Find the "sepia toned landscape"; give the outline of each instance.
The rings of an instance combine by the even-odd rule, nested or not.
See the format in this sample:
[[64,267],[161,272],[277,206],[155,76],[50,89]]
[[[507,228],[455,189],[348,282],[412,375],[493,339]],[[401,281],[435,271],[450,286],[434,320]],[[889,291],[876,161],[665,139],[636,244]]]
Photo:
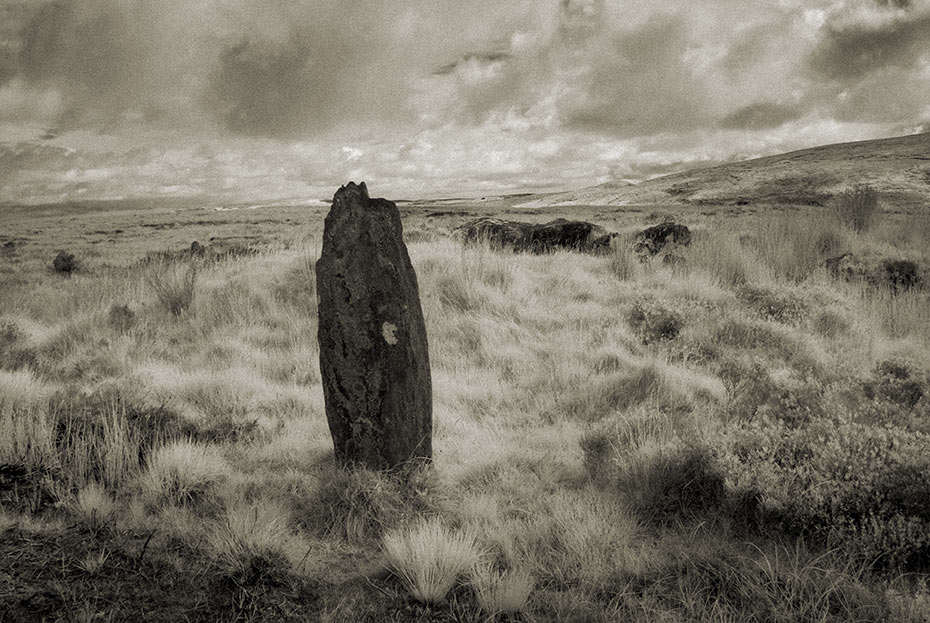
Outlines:
[[371,623],[930,623],[930,0],[659,0],[408,0],[404,2],[300,0],[0,0],[0,623],[244,622]]
[[[408,477],[335,465],[320,383],[315,274],[327,204],[213,205],[113,202],[4,208],[2,215],[0,334],[0,496],[3,620],[586,621],[926,621],[930,607],[928,587],[930,463],[930,315],[926,160],[908,151],[891,166],[925,182],[907,188],[915,199],[896,204],[880,175],[869,188],[850,183],[817,206],[785,202],[686,202],[673,192],[664,203],[522,207],[559,201],[528,196],[398,203],[426,319],[433,388],[433,465]],[[543,223],[558,217],[587,220],[618,234],[606,252],[519,253],[487,243],[464,244],[457,227],[483,215]],[[688,226],[692,240],[641,258],[631,244],[640,230],[667,221]],[[732,180],[745,171],[777,188],[780,159],[693,172],[689,180]],[[834,146],[813,170],[828,170],[862,145]],[[903,139],[867,144],[881,163]],[[721,197],[730,185],[704,181],[694,194]],[[907,139],[930,154],[930,135]],[[856,258],[831,272],[827,259]]]

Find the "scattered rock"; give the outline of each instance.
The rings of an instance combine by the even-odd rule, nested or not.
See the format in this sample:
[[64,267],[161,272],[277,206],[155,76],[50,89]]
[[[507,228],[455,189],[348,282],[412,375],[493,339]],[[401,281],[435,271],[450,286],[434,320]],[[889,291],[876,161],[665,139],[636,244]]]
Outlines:
[[65,251],[60,251],[53,260],[52,265],[55,272],[69,276],[76,270],[77,266],[76,259],[74,255]]
[[606,252],[610,247],[611,241],[616,235],[595,224],[582,221],[571,221],[561,218],[542,224],[538,224],[485,217],[467,223],[455,229],[466,243],[485,243],[498,248],[508,247],[517,252],[546,253],[562,249],[593,253]]
[[206,248],[197,241],[196,240],[191,243],[190,252],[191,256],[198,257],[204,257],[206,253]]
[[691,233],[688,227],[671,221],[667,221],[648,228],[638,233],[634,238],[632,245],[633,251],[642,257],[649,257],[657,255],[669,244],[675,244],[681,246],[688,246],[691,242]]
[[426,331],[415,274],[402,238],[402,223],[395,203],[382,199],[370,199],[365,184],[350,183],[335,193],[331,208],[325,220],[322,253],[316,266],[319,324],[320,365],[326,413],[333,440],[336,458],[342,465],[359,464],[372,469],[391,469],[411,461],[431,459],[432,411],[431,382]]

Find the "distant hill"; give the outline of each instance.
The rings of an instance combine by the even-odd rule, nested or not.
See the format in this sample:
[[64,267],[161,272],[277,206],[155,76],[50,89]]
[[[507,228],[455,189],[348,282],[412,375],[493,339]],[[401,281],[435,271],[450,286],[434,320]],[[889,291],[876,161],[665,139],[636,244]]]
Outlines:
[[634,205],[638,204],[715,205],[778,204],[823,205],[839,192],[860,182],[872,184],[879,192],[887,206],[930,208],[930,132],[901,137],[834,144],[739,162],[692,170],[652,179],[638,184],[609,183],[569,192],[534,196],[516,204],[521,207],[592,205]]

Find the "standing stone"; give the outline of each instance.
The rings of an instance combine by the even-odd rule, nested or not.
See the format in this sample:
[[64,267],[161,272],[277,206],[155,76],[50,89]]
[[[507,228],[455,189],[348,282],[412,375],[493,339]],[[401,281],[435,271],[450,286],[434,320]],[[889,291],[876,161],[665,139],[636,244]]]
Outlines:
[[391,469],[412,460],[431,458],[432,414],[431,382],[426,331],[420,301],[416,276],[403,241],[400,216],[395,203],[384,199],[370,199],[364,182],[358,185],[351,182],[337,191],[325,220],[322,253],[316,266],[319,318],[320,365],[326,412],[337,461],[344,465],[359,464],[372,469]]

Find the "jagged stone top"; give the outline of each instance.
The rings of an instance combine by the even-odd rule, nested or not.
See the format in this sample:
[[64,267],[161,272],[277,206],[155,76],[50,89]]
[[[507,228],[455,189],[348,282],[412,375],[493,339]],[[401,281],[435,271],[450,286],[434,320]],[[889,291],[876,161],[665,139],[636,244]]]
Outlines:
[[345,185],[340,187],[334,196],[334,204],[339,198],[344,197],[350,200],[354,198],[363,199],[369,199],[368,189],[365,182],[363,181],[356,185],[352,180]]

